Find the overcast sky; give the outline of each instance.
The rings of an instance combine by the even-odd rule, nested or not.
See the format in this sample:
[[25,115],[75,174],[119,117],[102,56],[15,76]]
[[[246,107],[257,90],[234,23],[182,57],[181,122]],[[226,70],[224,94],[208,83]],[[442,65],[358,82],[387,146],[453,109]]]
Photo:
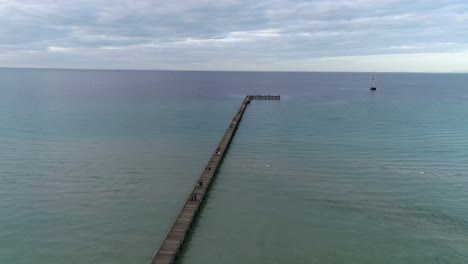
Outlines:
[[211,70],[335,71],[468,72],[468,1],[436,0],[432,1],[366,0],[307,1],[291,0],[250,1],[246,0],[87,0],[79,1],[46,0],[22,1],[0,0],[0,67],[37,67],[60,68]]

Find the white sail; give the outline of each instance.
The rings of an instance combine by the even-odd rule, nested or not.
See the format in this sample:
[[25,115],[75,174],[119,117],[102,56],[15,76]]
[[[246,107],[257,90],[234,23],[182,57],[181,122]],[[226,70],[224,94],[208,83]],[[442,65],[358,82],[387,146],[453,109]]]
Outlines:
[[374,91],[375,89],[376,91],[375,78],[373,74],[372,79],[372,83],[370,89]]

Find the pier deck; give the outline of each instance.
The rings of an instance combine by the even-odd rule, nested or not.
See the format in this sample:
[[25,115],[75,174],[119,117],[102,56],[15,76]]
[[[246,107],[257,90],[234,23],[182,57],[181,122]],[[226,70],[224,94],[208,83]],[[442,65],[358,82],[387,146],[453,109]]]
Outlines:
[[280,100],[280,96],[268,96],[254,95],[256,96],[247,95],[243,101],[238,111],[232,120],[228,128],[214,153],[205,168],[196,185],[189,196],[173,225],[162,244],[157,253],[153,259],[152,264],[173,264],[189,231],[194,220],[215,175],[221,163],[244,113],[251,100]]

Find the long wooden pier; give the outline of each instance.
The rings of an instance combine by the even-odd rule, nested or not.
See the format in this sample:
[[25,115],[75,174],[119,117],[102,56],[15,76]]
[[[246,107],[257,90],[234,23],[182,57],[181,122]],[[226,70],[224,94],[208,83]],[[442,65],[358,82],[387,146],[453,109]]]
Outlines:
[[257,96],[247,95],[243,101],[238,111],[232,120],[220,143],[206,166],[195,187],[191,192],[171,229],[153,259],[152,264],[173,264],[181,248],[194,220],[215,175],[221,163],[244,113],[249,103],[254,99],[261,100],[279,100],[281,96],[265,96],[255,95]]

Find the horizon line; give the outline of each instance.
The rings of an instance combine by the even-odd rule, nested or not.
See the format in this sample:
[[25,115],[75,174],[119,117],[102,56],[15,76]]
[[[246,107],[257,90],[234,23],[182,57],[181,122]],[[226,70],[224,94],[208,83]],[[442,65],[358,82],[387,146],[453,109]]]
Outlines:
[[29,70],[65,70],[88,71],[155,71],[192,72],[224,72],[263,73],[397,73],[420,74],[468,74],[468,72],[462,72],[464,71],[456,72],[420,72],[416,71],[412,72],[410,71],[406,72],[390,71],[330,71],[299,71],[277,70],[253,70],[255,71],[247,70],[199,70],[177,69],[142,69],[120,68],[114,68],[116,69],[108,68],[73,68],[39,67],[16,67],[0,66],[0,69],[15,69],[22,70],[20,69]]

